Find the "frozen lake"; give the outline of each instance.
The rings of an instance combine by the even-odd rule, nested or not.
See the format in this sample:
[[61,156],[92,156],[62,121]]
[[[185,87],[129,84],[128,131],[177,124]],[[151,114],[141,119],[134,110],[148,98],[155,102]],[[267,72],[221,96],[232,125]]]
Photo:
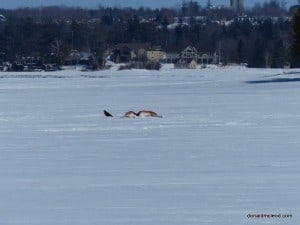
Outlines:
[[[165,66],[160,73],[140,70],[91,72],[65,71],[50,73],[0,73],[0,224],[33,225],[181,225],[300,224],[300,219],[300,137],[300,73],[282,74],[282,70],[263,70],[234,67],[197,70],[175,70]],[[138,111],[143,109],[153,110],[164,117],[153,119],[119,119],[125,111]],[[248,214],[271,214],[292,215],[292,218],[247,218]],[[103,108],[116,116],[112,118],[103,117]]]

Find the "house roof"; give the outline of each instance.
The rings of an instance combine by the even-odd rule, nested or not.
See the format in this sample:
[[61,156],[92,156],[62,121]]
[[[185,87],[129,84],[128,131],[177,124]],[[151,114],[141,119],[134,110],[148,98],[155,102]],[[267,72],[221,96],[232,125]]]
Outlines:
[[0,14],[0,21],[6,21],[6,17],[4,15]]
[[198,53],[197,49],[195,47],[189,46],[187,47],[182,51],[185,52],[193,52]]

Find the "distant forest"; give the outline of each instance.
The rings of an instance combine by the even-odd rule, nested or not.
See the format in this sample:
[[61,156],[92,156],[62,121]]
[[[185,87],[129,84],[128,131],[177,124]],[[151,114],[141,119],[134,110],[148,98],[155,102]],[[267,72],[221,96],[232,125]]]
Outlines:
[[60,7],[21,8],[12,10],[0,9],[1,18],[0,23],[0,62],[8,61],[12,62],[21,57],[40,57],[44,63],[55,63],[62,65],[65,59],[73,49],[92,53],[99,63],[106,57],[107,51],[120,43],[149,43],[153,46],[159,46],[166,52],[179,52],[189,45],[195,47],[200,52],[215,52],[220,53],[222,63],[245,63],[253,67],[283,67],[285,63],[291,61],[291,48],[293,41],[292,21],[293,11],[287,10],[282,1],[272,0],[263,4],[256,3],[254,7],[243,12],[236,12],[230,8],[212,6],[209,0],[206,6],[202,7],[195,1],[185,1],[180,8],[162,8],[158,9],[142,8],[135,9],[131,8],[112,8],[100,7],[96,9],[91,9]]

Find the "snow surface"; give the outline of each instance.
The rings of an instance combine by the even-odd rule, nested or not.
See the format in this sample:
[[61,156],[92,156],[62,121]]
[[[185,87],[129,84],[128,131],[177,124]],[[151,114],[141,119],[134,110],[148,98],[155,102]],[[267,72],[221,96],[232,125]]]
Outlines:
[[[282,70],[262,69],[249,69],[238,67],[213,68],[193,70],[175,70],[168,65],[158,72],[140,70],[88,72],[72,71],[28,73],[0,72],[0,224],[37,225],[183,225],[300,224],[300,162],[300,103],[300,74],[295,70],[284,75]],[[128,111],[138,111],[143,109],[155,111],[164,118],[128,119],[118,118]],[[269,219],[247,218],[248,214],[262,214],[293,214],[291,219]],[[106,118],[103,113],[104,108],[114,115],[114,118]]]

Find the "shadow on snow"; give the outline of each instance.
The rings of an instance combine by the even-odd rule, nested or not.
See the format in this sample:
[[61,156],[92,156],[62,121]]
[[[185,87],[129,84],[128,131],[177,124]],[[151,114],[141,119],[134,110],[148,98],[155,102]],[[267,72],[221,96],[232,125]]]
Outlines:
[[276,79],[260,80],[246,81],[246,83],[251,84],[257,84],[270,83],[274,83],[289,82],[300,82],[300,78],[276,78]]

